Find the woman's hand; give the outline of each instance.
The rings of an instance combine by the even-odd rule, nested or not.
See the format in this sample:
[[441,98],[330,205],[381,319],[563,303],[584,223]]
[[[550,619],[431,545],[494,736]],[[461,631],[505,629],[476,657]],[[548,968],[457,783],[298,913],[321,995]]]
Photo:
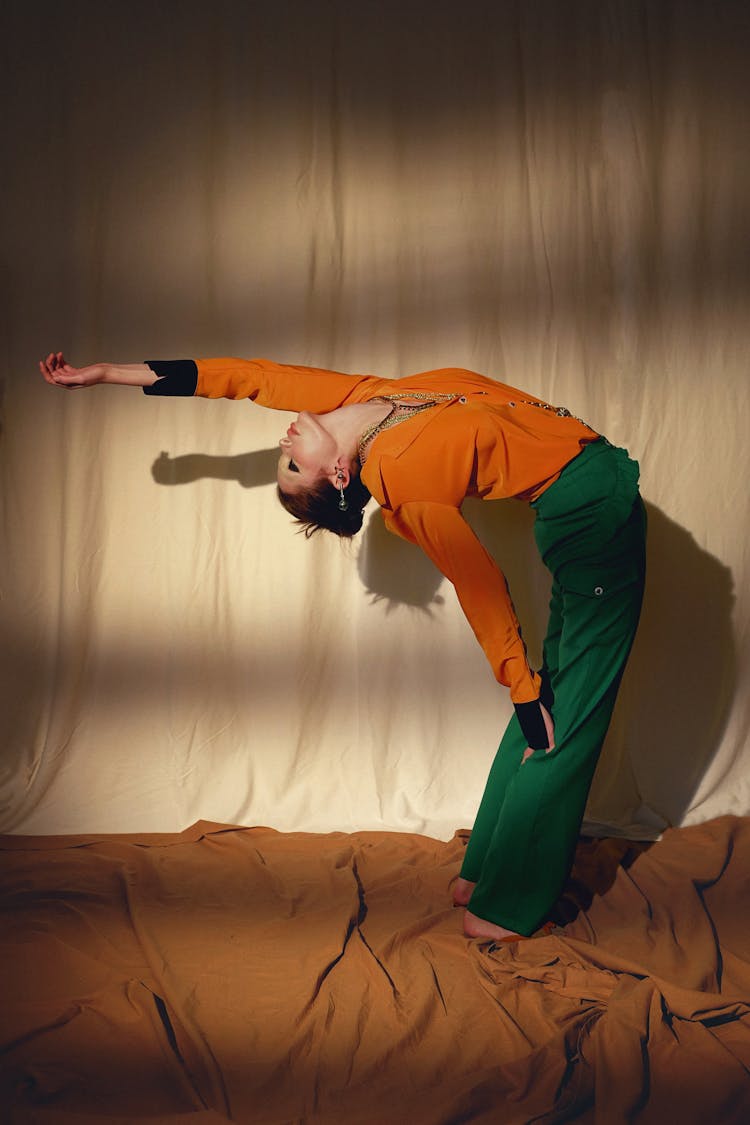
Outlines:
[[63,386],[67,389],[78,389],[95,385],[105,381],[107,365],[103,364],[96,364],[80,368],[76,368],[67,363],[62,352],[48,354],[46,358],[40,361],[39,366],[41,372],[46,381],[51,385]]
[[540,706],[544,720],[548,738],[548,743],[547,752],[555,748],[555,740],[554,723],[551,714],[540,700]]
[[[555,748],[554,725],[552,717],[550,713],[540,700],[540,706],[545,726],[547,733],[548,745],[544,753],[548,753]],[[524,764],[535,752],[531,747],[527,747],[524,752],[522,757],[521,764]]]

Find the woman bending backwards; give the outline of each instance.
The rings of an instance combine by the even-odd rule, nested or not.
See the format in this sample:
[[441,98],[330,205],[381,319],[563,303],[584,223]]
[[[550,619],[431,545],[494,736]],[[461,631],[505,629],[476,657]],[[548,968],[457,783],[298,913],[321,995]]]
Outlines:
[[[467,936],[511,941],[532,934],[547,917],[569,873],[586,799],[639,617],[645,572],[645,513],[638,491],[638,464],[567,411],[504,384],[463,369],[447,368],[393,380],[255,360],[220,358],[72,368],[58,352],[39,363],[48,383],[73,389],[104,383],[142,386],[146,394],[248,398],[265,407],[300,412],[279,442],[278,499],[310,534],[321,528],[349,538],[362,528],[364,507],[372,495],[381,507],[387,529],[420,546],[455,587],[461,606],[499,681],[509,688],[515,711],[494,760],[455,891],[455,902],[466,907],[464,927]],[[535,509],[535,542],[554,580],[541,671],[531,669],[505,578],[460,514],[465,497],[520,499]]]

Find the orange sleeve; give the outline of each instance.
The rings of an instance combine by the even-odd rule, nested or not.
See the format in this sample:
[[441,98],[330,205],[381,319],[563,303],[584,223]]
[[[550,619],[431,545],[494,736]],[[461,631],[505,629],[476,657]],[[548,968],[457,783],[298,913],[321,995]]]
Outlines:
[[280,364],[264,359],[243,359],[231,357],[196,359],[198,375],[195,394],[200,397],[237,399],[248,398],[263,406],[283,410],[296,411],[305,410],[315,413],[325,413],[351,401],[360,401],[368,381],[374,384],[380,381],[372,376],[347,374],[310,367]]
[[492,667],[496,680],[510,688],[511,698],[515,704],[536,701],[540,696],[541,679],[529,666],[519,624],[504,576],[456,507],[431,501],[409,501],[391,511],[383,510],[386,526],[402,537],[420,546],[454,587],[462,608]]

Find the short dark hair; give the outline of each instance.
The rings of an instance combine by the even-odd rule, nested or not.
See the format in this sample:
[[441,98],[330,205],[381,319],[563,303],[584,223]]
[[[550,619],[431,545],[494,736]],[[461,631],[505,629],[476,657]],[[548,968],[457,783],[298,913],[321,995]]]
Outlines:
[[321,530],[326,530],[344,538],[351,538],[362,528],[364,508],[372,496],[359,477],[352,476],[344,493],[348,507],[344,512],[339,508],[340,492],[324,477],[309,489],[293,493],[285,492],[277,485],[277,498],[288,513],[294,516],[307,538]]

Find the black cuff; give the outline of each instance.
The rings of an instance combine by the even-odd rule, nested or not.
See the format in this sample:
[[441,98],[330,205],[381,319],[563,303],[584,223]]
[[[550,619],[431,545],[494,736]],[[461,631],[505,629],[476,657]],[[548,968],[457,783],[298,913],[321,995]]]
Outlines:
[[532,749],[548,749],[549,741],[539,699],[525,703],[514,703],[515,711],[523,734],[526,739],[528,746]]
[[154,384],[142,387],[146,395],[194,397],[197,386],[198,373],[196,363],[192,360],[151,361],[147,359],[146,363],[159,378]]
[[545,664],[540,670],[539,673],[541,679],[541,683],[539,700],[548,711],[552,712],[554,703],[554,694],[552,688],[548,669]]

